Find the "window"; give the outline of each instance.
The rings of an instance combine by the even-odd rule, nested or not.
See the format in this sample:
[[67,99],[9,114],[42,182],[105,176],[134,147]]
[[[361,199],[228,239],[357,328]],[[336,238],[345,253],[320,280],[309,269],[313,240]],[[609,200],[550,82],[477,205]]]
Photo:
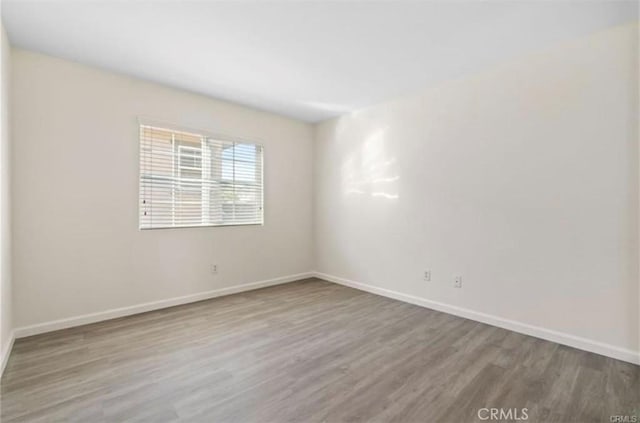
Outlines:
[[263,224],[263,213],[262,146],[254,143],[238,142],[196,133],[184,132],[145,125],[140,125],[140,229],[184,227]]

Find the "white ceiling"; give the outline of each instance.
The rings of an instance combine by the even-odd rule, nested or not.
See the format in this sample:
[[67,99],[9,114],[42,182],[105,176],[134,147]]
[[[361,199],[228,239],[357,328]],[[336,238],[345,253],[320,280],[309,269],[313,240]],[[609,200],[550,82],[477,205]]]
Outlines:
[[11,42],[16,46],[60,57],[313,122],[378,102],[439,81],[475,72],[500,61],[624,22],[638,19],[638,1],[505,1],[346,2],[245,2],[167,1],[29,1],[3,0],[2,17]]

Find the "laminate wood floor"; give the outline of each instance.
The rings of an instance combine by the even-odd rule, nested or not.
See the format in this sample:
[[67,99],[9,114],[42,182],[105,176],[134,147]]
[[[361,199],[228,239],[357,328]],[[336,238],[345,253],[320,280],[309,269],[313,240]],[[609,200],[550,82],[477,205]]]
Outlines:
[[640,367],[627,363],[315,279],[311,279],[17,340],[2,380],[0,401],[2,422],[33,422],[74,421],[78,422],[171,421],[206,422],[478,422],[477,411],[482,408],[519,409],[526,408],[529,422],[611,422],[610,416],[640,414]]

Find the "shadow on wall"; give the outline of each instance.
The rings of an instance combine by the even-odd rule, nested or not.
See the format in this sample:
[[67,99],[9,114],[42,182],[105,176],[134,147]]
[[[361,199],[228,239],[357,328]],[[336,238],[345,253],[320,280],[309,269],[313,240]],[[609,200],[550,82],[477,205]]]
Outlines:
[[389,200],[397,200],[399,196],[397,186],[398,177],[396,158],[390,157],[385,148],[385,136],[387,132],[387,127],[376,130],[366,137],[360,149],[347,155],[341,166],[342,188],[344,196],[367,196]]

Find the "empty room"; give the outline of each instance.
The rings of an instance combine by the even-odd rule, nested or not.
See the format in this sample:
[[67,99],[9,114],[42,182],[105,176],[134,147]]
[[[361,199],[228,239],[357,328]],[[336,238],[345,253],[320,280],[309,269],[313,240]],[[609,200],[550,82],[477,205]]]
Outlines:
[[212,1],[196,0],[1,0],[0,263],[0,422],[7,422],[465,423],[472,422],[640,423],[640,2],[636,0]]

